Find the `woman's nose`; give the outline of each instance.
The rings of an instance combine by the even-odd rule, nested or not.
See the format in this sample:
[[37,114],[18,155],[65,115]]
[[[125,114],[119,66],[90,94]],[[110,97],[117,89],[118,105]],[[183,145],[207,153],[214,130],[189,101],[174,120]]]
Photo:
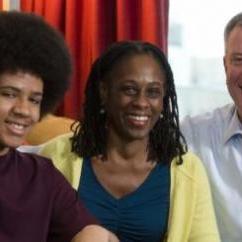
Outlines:
[[138,106],[144,108],[146,108],[149,104],[148,100],[145,94],[146,93],[140,92],[137,96],[134,103]]

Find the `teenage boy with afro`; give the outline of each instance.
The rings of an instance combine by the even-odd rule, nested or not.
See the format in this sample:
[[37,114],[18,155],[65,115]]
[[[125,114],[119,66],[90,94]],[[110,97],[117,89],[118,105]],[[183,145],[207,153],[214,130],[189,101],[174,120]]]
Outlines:
[[119,241],[110,232],[96,224],[96,220],[89,215],[81,202],[79,202],[75,192],[64,178],[53,166],[50,160],[34,155],[18,152],[15,148],[22,144],[31,127],[45,114],[52,111],[63,96],[69,84],[69,79],[71,72],[71,64],[69,52],[61,35],[51,27],[40,17],[30,14],[12,11],[8,12],[0,12],[0,132],[0,182],[1,186],[0,193],[0,241],[9,242],[48,242],[55,242],[80,241],[84,242]]

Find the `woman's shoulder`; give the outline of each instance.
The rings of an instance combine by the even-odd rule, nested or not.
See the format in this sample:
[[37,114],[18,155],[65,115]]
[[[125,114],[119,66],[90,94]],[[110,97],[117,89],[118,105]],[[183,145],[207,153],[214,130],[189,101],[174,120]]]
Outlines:
[[68,133],[56,137],[41,145],[41,150],[40,148],[39,154],[49,157],[50,153],[51,155],[52,156],[56,156],[71,155],[71,141],[72,133]]
[[44,144],[43,144],[39,153],[41,155],[46,157],[51,158],[54,163],[59,163],[68,162],[70,166],[70,164],[75,162],[79,162],[83,159],[82,158],[72,151],[72,143],[71,139],[73,134],[72,133],[68,133],[63,135],[58,136]]
[[203,180],[204,178],[206,181],[207,177],[206,172],[202,162],[195,154],[191,152],[187,152],[182,156],[183,162],[181,165],[177,165],[178,157],[175,157],[172,162],[171,167],[172,172],[175,174],[179,174],[179,176],[181,176],[187,179],[194,181],[194,182]]
[[49,141],[43,145],[42,146],[40,153],[40,155],[50,158],[55,166],[66,178],[72,185],[75,189],[77,189],[79,182],[81,172],[82,162],[82,157],[78,156],[76,153],[72,152],[71,144],[72,140],[71,142],[72,133],[68,133],[68,134],[61,135]]
[[71,146],[71,144],[70,140],[73,134],[74,133],[71,132],[57,136],[56,137],[51,139],[45,143],[43,144],[42,144],[44,148],[47,147],[61,147],[59,146],[66,147]]

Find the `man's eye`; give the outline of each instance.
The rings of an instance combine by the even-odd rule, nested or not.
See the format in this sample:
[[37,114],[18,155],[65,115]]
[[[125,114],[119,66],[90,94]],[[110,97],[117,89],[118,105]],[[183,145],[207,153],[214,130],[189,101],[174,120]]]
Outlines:
[[242,63],[242,58],[233,58],[232,61],[233,64],[237,65],[241,65]]

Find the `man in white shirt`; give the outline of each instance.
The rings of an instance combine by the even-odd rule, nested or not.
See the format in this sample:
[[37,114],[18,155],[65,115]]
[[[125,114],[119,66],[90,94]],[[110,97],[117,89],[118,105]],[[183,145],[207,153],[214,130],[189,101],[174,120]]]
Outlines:
[[182,131],[187,141],[188,147],[200,157],[204,163],[210,180],[219,230],[221,235],[222,242],[242,242],[242,13],[239,13],[230,20],[226,26],[224,34],[225,46],[224,65],[226,76],[228,90],[234,102],[235,103],[213,110],[215,111],[194,117],[185,117],[181,124]]

